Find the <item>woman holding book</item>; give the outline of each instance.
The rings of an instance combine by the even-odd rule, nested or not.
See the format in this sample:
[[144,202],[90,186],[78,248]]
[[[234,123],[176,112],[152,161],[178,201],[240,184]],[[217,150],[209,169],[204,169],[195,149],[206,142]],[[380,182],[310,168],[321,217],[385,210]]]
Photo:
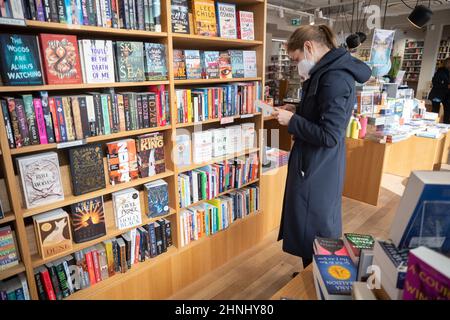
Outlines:
[[342,233],[341,199],[345,172],[345,133],[356,100],[355,91],[355,82],[364,83],[371,77],[371,70],[366,64],[353,57],[344,48],[337,48],[336,39],[331,29],[325,25],[306,25],[298,28],[291,36],[286,47],[292,60],[298,63],[298,74],[303,78],[302,99],[298,106],[288,105],[275,109],[273,114],[281,125],[287,126],[288,132],[293,135],[295,141],[290,155],[281,223],[278,240],[283,240],[283,251],[302,257],[304,268],[312,261],[314,237],[340,238]]

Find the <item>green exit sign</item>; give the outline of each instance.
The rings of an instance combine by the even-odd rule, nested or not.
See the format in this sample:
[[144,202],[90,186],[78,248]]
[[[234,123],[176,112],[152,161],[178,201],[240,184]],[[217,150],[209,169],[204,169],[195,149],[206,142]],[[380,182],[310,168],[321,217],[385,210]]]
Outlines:
[[296,19],[291,19],[291,23],[293,26],[297,26],[301,25],[301,18],[294,18]]

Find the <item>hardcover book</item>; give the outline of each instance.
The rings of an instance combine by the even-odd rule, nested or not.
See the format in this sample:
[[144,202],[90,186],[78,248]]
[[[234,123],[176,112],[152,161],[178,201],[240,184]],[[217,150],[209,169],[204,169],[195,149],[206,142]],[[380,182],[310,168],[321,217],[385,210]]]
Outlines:
[[202,77],[202,68],[201,64],[200,51],[198,50],[184,50],[185,59],[186,67],[186,71],[187,79],[201,79]]
[[[18,254],[15,243],[12,229],[8,224],[7,226],[0,228],[0,272],[14,266],[18,265],[19,261]],[[0,204],[0,211],[1,209],[1,202]]]
[[219,55],[220,55],[219,51],[204,51],[202,56],[203,58],[203,69],[204,67],[203,75],[204,73],[206,79],[217,79],[220,77],[219,70]]
[[142,178],[151,176],[165,172],[164,142],[164,137],[162,133],[157,132],[144,135],[138,136],[136,141],[137,147],[137,158],[139,170],[139,176]]
[[209,36],[213,37],[217,36],[216,19],[215,9],[215,5],[213,0],[193,0],[192,3],[193,18],[195,34],[205,36]]
[[31,208],[57,201],[64,200],[64,194],[60,174],[58,156],[56,152],[49,152],[17,158],[17,165],[21,179],[22,192],[23,192],[26,208]]
[[117,228],[121,230],[138,226],[142,223],[142,218],[141,213],[139,191],[133,188],[132,188],[121,191],[112,194],[113,200],[114,210]]
[[328,238],[316,237],[314,241],[314,253],[317,255],[329,255],[348,256],[348,253],[346,248],[343,243],[342,239],[332,239]]
[[79,40],[83,73],[83,78],[85,83],[111,83],[115,82],[114,58],[113,53],[113,45],[111,40],[105,40],[83,39],[84,40]]
[[186,79],[186,67],[185,56],[183,50],[175,49],[173,51],[173,56],[174,62],[173,60],[174,75],[174,79]]
[[42,85],[43,81],[42,70],[39,55],[38,45],[36,36],[29,35],[7,34],[0,34],[0,56],[2,57],[0,60],[0,78],[3,85]]
[[193,132],[192,137],[192,142],[193,150],[196,150],[193,154],[193,159],[194,163],[200,163],[210,161],[212,158],[212,135],[211,131],[202,131],[198,132]]
[[152,218],[157,217],[168,214],[169,212],[168,186],[167,182],[161,179],[148,183],[144,185],[145,194],[148,204],[148,211],[147,215]]
[[145,57],[145,76],[146,80],[167,80],[166,52],[165,45],[157,43],[144,43]]
[[401,249],[397,248],[394,244],[388,241],[376,241],[374,247],[374,253],[373,264],[380,266],[381,270],[381,275],[385,281],[393,284],[394,288],[403,289],[404,285],[404,281],[406,276],[408,257],[409,249]]
[[144,57],[143,42],[118,41],[115,43],[116,47],[116,61],[118,73],[117,79],[121,82],[136,82],[145,80],[144,65]]
[[229,50],[230,59],[231,63],[232,74],[232,78],[244,78],[244,68],[243,51],[241,50]]
[[104,211],[103,196],[98,197],[76,203],[71,205],[71,214],[70,214],[72,226],[73,239],[75,243],[80,243],[96,239],[106,234],[106,229]]
[[105,179],[102,144],[91,144],[89,145],[81,146],[69,149],[69,155],[72,183],[73,194],[77,196],[97,190],[105,188],[106,184]]
[[220,79],[231,79],[232,77],[232,68],[230,55],[228,51],[222,51],[220,52],[219,61],[219,69]]
[[236,13],[236,5],[234,4],[216,2],[217,10],[217,17],[219,30],[219,34],[221,38],[225,38],[236,39],[237,37]]
[[244,123],[241,125],[242,143],[243,147],[245,150],[250,149],[255,147],[256,135],[255,124],[253,123]]
[[361,249],[373,249],[374,245],[374,240],[372,236],[368,235],[359,234],[353,233],[345,233],[344,236],[344,242],[350,254],[354,257],[359,257],[360,255]]
[[254,40],[254,19],[253,12],[247,11],[238,11],[238,16],[237,20],[238,24],[238,34],[240,39],[247,40]]
[[257,68],[256,55],[256,51],[250,50],[244,50],[243,53],[244,74],[244,78],[248,78],[257,77]]
[[63,209],[57,209],[55,210],[34,216],[33,215],[34,228],[35,226],[36,239],[41,257],[45,259],[72,249],[72,242],[69,216]]
[[138,178],[138,168],[136,150],[135,140],[131,139],[119,140],[121,141],[112,142],[107,144],[108,153],[107,157],[108,161],[109,179],[111,185],[115,185],[121,183],[130,181]]
[[189,15],[189,9],[187,0],[171,0],[171,14],[172,28],[172,32],[177,33],[190,34]]
[[181,134],[176,136],[176,164],[179,166],[186,166],[191,164],[191,146],[190,135],[186,134]]
[[39,36],[43,62],[44,64],[44,72],[47,84],[78,84],[82,83],[82,76],[77,37],[72,35],[40,34]]
[[220,129],[215,129],[211,130],[212,134],[212,147],[213,145],[212,156],[215,157],[220,157],[226,155],[227,147],[227,142],[226,130],[223,128],[218,128]]

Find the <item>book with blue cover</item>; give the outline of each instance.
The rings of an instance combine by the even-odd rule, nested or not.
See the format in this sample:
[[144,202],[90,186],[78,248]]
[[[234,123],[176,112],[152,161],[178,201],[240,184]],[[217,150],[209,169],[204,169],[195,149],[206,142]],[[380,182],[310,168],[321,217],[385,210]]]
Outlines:
[[231,62],[232,78],[244,78],[244,68],[243,51],[241,50],[228,50]]
[[314,255],[313,259],[314,263],[314,267],[317,271],[317,279],[323,294],[326,300],[343,299],[351,299],[351,294],[352,284],[356,281],[357,271],[355,266],[350,258],[346,256],[324,255]]
[[198,50],[184,50],[185,59],[186,67],[186,71],[187,79],[201,79],[202,77],[202,66],[201,62],[200,51]]
[[167,80],[166,52],[165,45],[157,43],[144,43],[145,59],[144,58],[145,65],[145,74],[146,80]]
[[168,185],[166,181],[161,179],[148,183],[144,185],[145,189],[145,192],[148,204],[148,211],[147,215],[152,218],[161,216],[165,215],[169,213]]

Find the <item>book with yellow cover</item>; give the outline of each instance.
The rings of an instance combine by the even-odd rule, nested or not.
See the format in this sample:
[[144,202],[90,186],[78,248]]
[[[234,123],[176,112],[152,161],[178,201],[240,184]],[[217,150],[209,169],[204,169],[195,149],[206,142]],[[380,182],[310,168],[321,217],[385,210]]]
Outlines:
[[194,27],[195,34],[205,36],[217,36],[216,15],[215,9],[215,5],[213,0],[193,0],[192,3]]

